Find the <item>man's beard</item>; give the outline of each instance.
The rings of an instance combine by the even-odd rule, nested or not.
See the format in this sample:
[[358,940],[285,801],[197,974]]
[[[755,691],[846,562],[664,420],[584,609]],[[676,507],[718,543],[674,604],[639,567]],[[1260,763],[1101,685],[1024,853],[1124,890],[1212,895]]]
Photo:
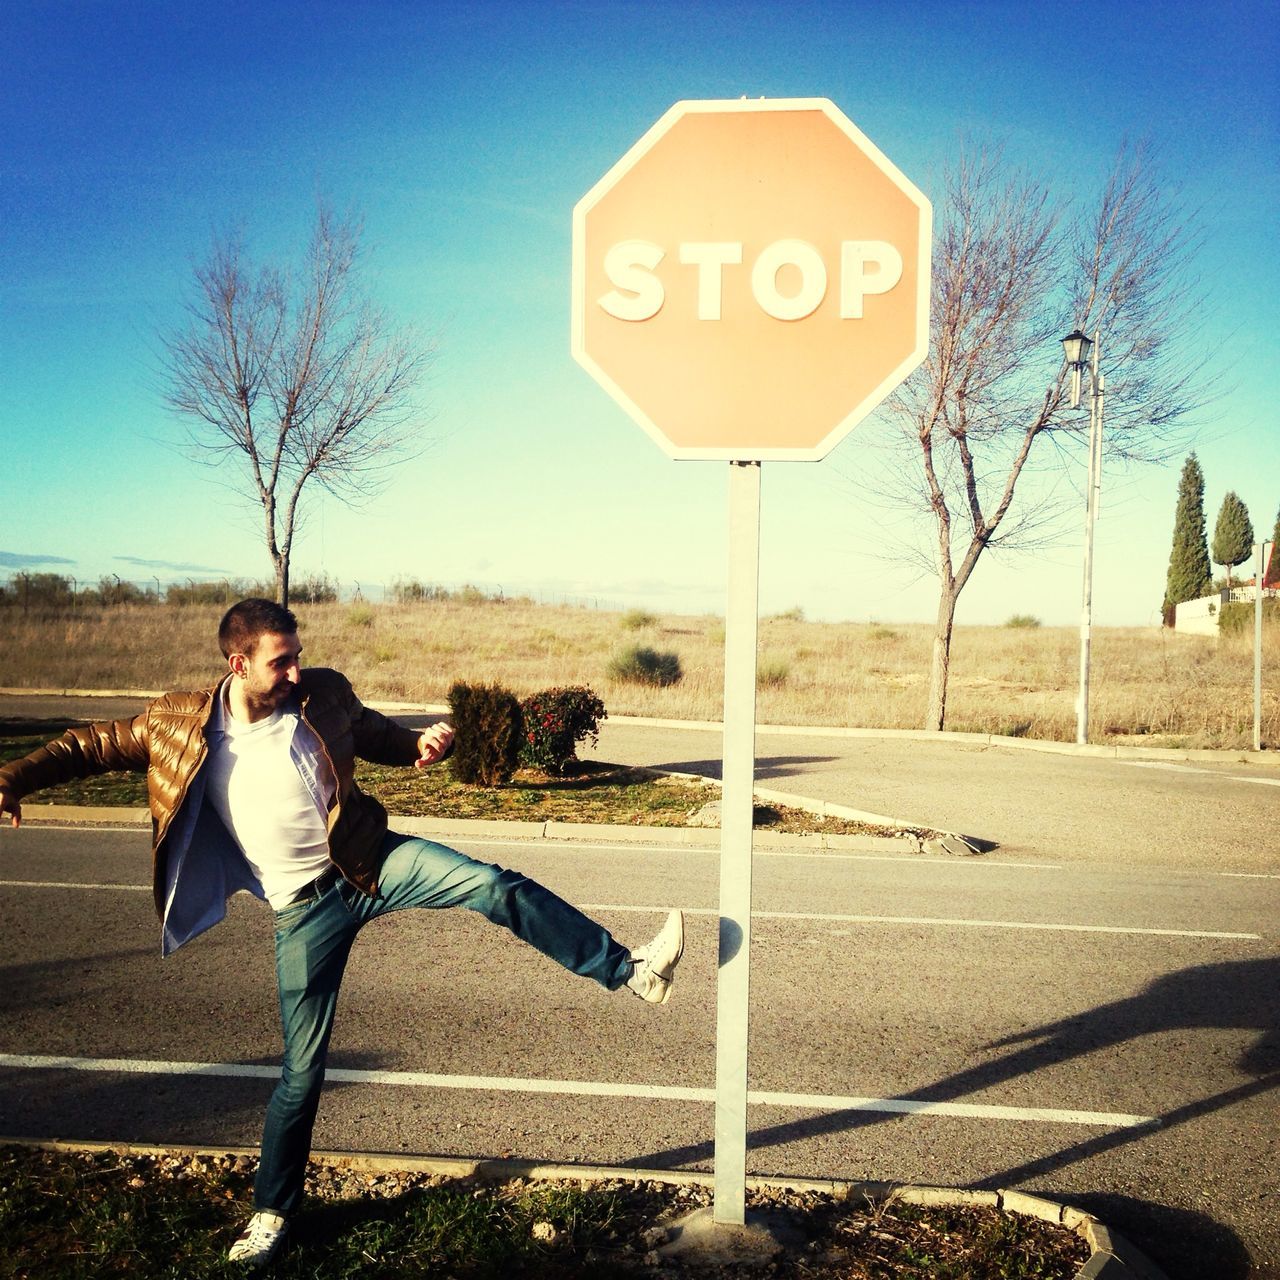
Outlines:
[[246,690],[246,701],[253,710],[275,711],[285,703],[292,694],[296,686],[291,681],[283,681],[262,690]]

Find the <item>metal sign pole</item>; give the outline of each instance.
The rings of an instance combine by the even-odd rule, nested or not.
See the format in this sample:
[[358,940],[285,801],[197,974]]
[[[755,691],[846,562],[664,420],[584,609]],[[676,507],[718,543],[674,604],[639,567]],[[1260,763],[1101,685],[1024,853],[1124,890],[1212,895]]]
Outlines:
[[761,463],[730,463],[728,588],[726,605],[720,889],[713,1222],[740,1225],[745,1223],[747,1072],[757,646]]

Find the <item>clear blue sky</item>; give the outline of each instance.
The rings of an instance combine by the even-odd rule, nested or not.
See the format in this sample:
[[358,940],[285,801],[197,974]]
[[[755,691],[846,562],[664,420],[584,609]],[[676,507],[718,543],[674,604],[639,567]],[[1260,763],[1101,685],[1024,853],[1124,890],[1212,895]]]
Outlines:
[[[240,226],[261,254],[287,253],[304,242],[318,196],[364,211],[372,285],[394,316],[439,336],[430,390],[432,444],[371,507],[354,513],[327,499],[317,504],[295,552],[295,573],[321,572],[374,589],[398,576],[692,612],[724,609],[727,465],[669,461],[569,357],[570,216],[575,203],[673,102],[685,98],[829,96],[935,202],[940,171],[963,133],[1005,142],[1008,155],[1071,189],[1092,190],[1124,139],[1152,138],[1168,176],[1201,211],[1208,236],[1198,264],[1213,303],[1203,334],[1229,384],[1199,442],[1210,529],[1227,488],[1244,498],[1259,535],[1270,536],[1280,498],[1277,373],[1278,22],[1274,3],[876,3],[618,3],[554,0],[190,3],[185,0],[17,0],[0,11],[0,440],[0,576],[19,568],[137,579],[268,575],[256,514],[165,442],[181,435],[158,401],[155,332],[174,323],[192,265],[217,231]],[[931,619],[937,589],[882,558],[884,534],[851,479],[880,424],[870,418],[825,462],[764,466],[761,601],[765,613],[800,606],[814,619]],[[1106,485],[1096,553],[1095,620],[1140,625],[1155,618],[1166,568],[1180,460]],[[960,622],[998,623],[1017,611],[1065,624],[1079,617],[1081,535],[1040,557],[984,562],[960,603]]]

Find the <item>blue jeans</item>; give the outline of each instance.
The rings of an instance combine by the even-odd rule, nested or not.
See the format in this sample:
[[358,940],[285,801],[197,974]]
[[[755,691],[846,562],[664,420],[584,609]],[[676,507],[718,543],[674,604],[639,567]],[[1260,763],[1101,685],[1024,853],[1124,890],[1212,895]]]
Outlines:
[[479,862],[435,842],[389,832],[384,841],[378,895],[370,899],[340,878],[321,896],[276,912],[275,950],[284,1047],[282,1073],[267,1110],[255,1195],[255,1208],[290,1214],[299,1207],[339,990],[352,943],[362,926],[383,914],[408,908],[468,907],[506,928],[566,968],[615,991],[631,974],[630,954],[606,930],[541,885],[513,871]]

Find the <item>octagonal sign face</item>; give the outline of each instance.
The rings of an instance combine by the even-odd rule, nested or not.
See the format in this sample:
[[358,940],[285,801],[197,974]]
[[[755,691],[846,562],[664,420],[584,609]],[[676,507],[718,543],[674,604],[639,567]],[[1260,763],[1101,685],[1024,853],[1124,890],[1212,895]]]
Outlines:
[[753,101],[686,101],[674,105],[574,208],[571,348],[575,358],[672,457],[683,459],[820,459],[922,361],[927,351],[931,209],[928,201],[832,103],[822,98]]

